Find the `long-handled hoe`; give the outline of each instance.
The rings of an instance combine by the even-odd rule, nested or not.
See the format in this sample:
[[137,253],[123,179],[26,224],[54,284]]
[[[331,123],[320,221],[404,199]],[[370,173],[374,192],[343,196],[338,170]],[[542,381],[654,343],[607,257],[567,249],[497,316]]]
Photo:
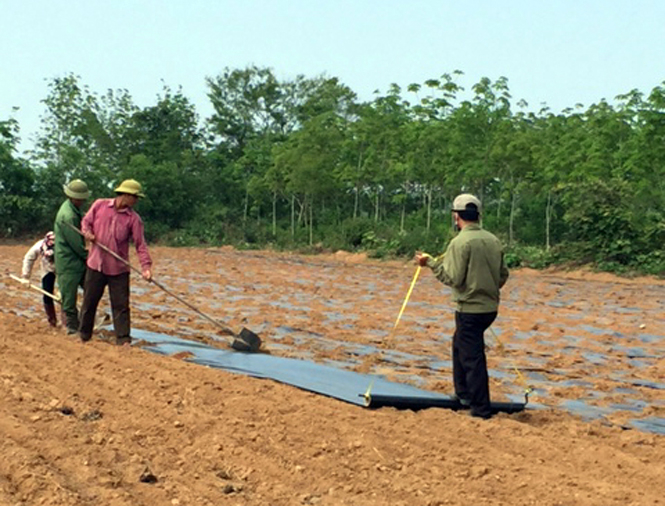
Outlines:
[[[40,293],[45,296],[49,297],[54,300],[55,303],[60,304],[62,303],[61,298],[29,282],[26,285],[26,281],[22,278],[16,276],[10,273],[7,273],[7,276],[14,280]],[[109,314],[105,313],[96,320],[94,325],[93,330],[97,331],[104,325],[108,323],[110,320]]]
[[[184,305],[222,330],[224,333],[234,337],[228,340],[230,347],[238,351],[249,352],[254,353],[259,351],[262,343],[261,338],[251,330],[243,327],[238,335],[232,330],[203,312],[184,299],[177,295],[153,278],[148,281],[153,284],[166,293],[177,300]],[[142,275],[142,271],[123,258],[103,244],[95,241],[95,243],[98,247],[118,260],[137,273]],[[79,234],[84,235],[79,229],[70,224],[67,224]]]

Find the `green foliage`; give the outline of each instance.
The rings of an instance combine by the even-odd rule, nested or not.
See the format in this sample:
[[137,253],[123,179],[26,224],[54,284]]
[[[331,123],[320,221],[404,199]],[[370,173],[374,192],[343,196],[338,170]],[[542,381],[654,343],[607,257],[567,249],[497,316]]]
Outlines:
[[87,182],[95,198],[112,196],[114,185],[128,176],[142,182],[147,196],[137,207],[144,219],[149,239],[180,245],[231,243],[243,248],[268,247],[313,251],[344,249],[366,252],[374,257],[410,256],[418,250],[439,254],[451,238],[450,203],[458,192],[476,193],[484,203],[483,223],[506,243],[506,257],[511,266],[545,267],[558,262],[587,263],[617,272],[663,274],[665,224],[665,83],[646,94],[635,90],[618,97],[617,107],[602,100],[584,110],[581,106],[554,114],[547,110],[525,113],[523,100],[513,105],[507,78],[481,78],[467,92],[456,82],[463,74],[458,71],[404,87],[394,84],[368,102],[358,102],[355,93],[335,77],[279,79],[271,69],[252,66],[242,69],[228,69],[206,81],[213,112],[201,129],[195,107],[182,92],[165,86],[153,105],[138,108],[127,90],[109,91],[101,97],[87,88],[76,74],[51,79],[39,137],[29,159],[17,157],[18,125],[13,118],[0,123],[0,236],[18,235],[49,227],[63,198],[62,185],[76,177]]
[[531,246],[527,245],[513,244],[505,250],[505,260],[508,267],[511,268],[526,267],[536,269],[543,269],[555,263],[557,259],[556,252],[552,250],[548,251],[544,248],[539,246]]
[[121,173],[118,181],[131,178],[144,182],[143,186],[146,197],[140,200],[137,209],[142,215],[145,221],[154,221],[164,225],[164,230],[181,228],[195,213],[195,203],[199,188],[198,180],[174,162],[165,162],[154,165],[145,155],[134,155],[127,166]]
[[662,249],[638,255],[632,265],[634,269],[638,272],[657,276],[661,278],[665,278],[665,253]]
[[451,235],[448,231],[448,227],[438,225],[428,233],[425,227],[420,226],[407,232],[400,232],[395,223],[384,222],[378,223],[369,218],[360,218],[356,219],[348,219],[337,225],[332,225],[326,228],[321,238],[321,244],[327,249],[333,250],[364,251],[373,257],[380,258],[402,256],[410,257],[420,250],[438,254],[442,252]]
[[569,240],[578,245],[579,254],[590,260],[611,266],[616,264],[621,265],[628,265],[644,246],[640,240],[638,224],[634,222],[635,218],[632,206],[633,198],[628,184],[624,181],[614,179],[607,181],[595,180],[565,187],[563,200],[566,207],[564,219],[569,225]]
[[40,223],[42,216],[42,209],[35,199],[30,197],[15,195],[3,195],[0,195],[0,236],[9,237],[15,237],[24,234],[33,234],[37,230],[43,231],[50,227],[48,223],[36,227],[35,225]]
[[0,121],[0,236],[12,237],[31,232],[36,225],[40,224],[43,210],[41,206],[34,197],[35,174],[29,165],[15,156],[15,152],[18,141],[19,128],[17,123],[13,118],[6,121]]

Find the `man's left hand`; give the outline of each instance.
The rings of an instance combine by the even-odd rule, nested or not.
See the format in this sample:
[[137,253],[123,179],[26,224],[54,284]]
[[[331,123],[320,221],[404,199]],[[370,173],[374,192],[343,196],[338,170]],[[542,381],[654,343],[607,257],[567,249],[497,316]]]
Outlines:
[[142,272],[142,276],[145,280],[150,281],[151,281],[152,277],[151,269],[144,269]]
[[417,252],[415,258],[415,260],[418,266],[424,267],[428,265],[427,264],[428,260],[432,258],[429,254],[422,252]]

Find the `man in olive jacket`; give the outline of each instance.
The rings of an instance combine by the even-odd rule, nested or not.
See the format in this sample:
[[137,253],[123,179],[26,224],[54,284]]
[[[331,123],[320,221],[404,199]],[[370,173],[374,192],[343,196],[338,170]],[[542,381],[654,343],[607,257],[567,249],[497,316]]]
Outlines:
[[484,342],[484,332],[493,322],[497,315],[500,297],[500,289],[508,279],[509,273],[504,261],[502,244],[495,236],[480,226],[481,201],[471,194],[461,194],[454,200],[452,210],[455,226],[459,233],[449,244],[443,256],[435,259],[426,254],[419,254],[415,257],[419,265],[430,267],[438,279],[452,288],[453,298],[457,305],[455,316],[456,328],[453,338],[453,377],[456,396],[463,405],[470,407],[472,416],[488,419],[492,414],[490,403],[489,385]]
[[83,237],[69,226],[70,225],[80,229],[82,214],[81,207],[89,197],[90,193],[86,184],[81,180],[77,179],[62,187],[67,198],[60,207],[55,219],[54,230],[56,238],[54,252],[56,276],[61,296],[61,303],[67,334],[76,334],[79,326],[79,316],[76,304],[78,286],[83,287],[88,252],[85,247],[85,241]]

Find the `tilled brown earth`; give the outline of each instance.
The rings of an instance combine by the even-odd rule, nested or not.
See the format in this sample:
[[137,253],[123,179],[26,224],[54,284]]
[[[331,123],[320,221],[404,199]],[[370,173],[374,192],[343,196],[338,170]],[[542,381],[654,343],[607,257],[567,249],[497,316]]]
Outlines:
[[[100,339],[84,345],[57,329],[48,329],[40,310],[40,296],[3,277],[0,287],[0,504],[192,505],[197,504],[337,504],[638,505],[662,504],[665,493],[665,438],[659,432],[665,413],[663,340],[665,329],[665,284],[651,279],[624,280],[602,274],[514,272],[504,293],[504,307],[488,338],[492,394],[495,399],[520,398],[527,384],[535,388],[530,411],[480,422],[464,414],[435,408],[416,412],[387,409],[372,411],[270,381],[250,378],[154,354],[144,348],[117,348]],[[435,391],[451,393],[449,354],[452,320],[448,292],[427,272],[421,277],[397,332],[389,334],[415,268],[411,264],[374,262],[349,254],[310,257],[263,252],[154,248],[156,278],[188,300],[237,329],[244,325],[262,334],[267,352],[384,376]],[[133,277],[133,326],[225,346],[211,325],[152,286]],[[0,246],[0,270],[17,273],[27,245]]]

